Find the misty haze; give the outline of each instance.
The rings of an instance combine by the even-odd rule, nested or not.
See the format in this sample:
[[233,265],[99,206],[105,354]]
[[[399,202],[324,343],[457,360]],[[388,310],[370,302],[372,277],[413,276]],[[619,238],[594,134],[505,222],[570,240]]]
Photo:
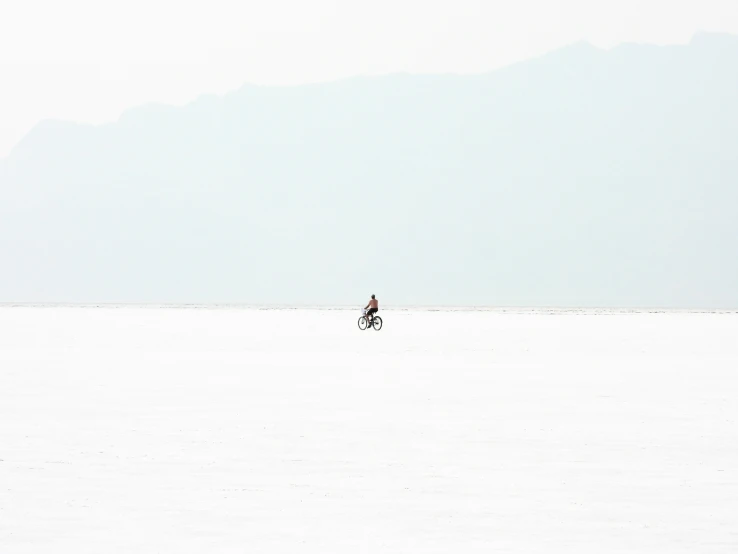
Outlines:
[[735,217],[738,193],[738,37],[700,33],[686,46],[624,45],[605,52],[582,42],[529,61],[480,76],[396,75],[290,87],[245,86],[223,97],[205,96],[182,108],[151,105],[129,110],[114,124],[92,126],[43,121],[0,164],[0,257],[9,265],[0,275],[0,301],[65,302],[144,302],[345,304],[379,289],[393,304],[738,307],[738,228]]
[[738,6],[734,0],[520,0],[508,3],[479,0],[341,1],[157,0],[4,3],[0,18],[0,477],[0,554],[355,554],[559,554],[735,554],[738,550],[738,217]]

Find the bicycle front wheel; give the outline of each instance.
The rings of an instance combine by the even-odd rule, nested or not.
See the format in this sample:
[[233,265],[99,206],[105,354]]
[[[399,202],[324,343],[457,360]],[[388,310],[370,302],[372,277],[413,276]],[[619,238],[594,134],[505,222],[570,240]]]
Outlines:
[[360,330],[364,330],[367,328],[368,324],[368,323],[367,319],[363,316],[359,318],[358,323]]

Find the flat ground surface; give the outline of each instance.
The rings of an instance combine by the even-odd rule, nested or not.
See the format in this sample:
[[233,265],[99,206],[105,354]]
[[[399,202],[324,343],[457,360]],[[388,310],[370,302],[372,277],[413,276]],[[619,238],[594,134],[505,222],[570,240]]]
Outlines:
[[738,314],[385,311],[383,331],[358,331],[358,311],[208,309],[0,307],[0,553],[61,553],[392,552],[732,553],[738,552]]

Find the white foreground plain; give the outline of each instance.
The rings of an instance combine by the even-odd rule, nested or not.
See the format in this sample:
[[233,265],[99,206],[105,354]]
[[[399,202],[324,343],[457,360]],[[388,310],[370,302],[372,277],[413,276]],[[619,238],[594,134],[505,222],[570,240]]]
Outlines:
[[359,310],[184,309],[127,307],[0,307],[0,553],[344,553],[483,552],[538,553],[738,553],[738,316],[734,313],[634,313],[598,311],[384,311],[381,332],[358,330]]

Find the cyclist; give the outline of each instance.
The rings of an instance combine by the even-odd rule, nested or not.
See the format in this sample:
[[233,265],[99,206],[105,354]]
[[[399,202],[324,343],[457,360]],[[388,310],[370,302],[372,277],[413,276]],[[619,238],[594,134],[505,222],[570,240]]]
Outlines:
[[378,302],[376,299],[374,294],[372,294],[369,303],[365,306],[364,310],[368,310],[366,314],[369,324],[369,326],[373,325],[373,317],[378,311]]

